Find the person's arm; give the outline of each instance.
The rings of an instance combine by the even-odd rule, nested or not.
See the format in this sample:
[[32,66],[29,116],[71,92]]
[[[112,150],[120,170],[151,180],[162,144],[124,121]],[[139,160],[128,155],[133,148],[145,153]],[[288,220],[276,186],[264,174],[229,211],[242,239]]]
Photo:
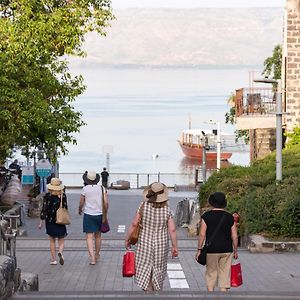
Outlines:
[[64,208],[68,209],[67,200],[66,194],[65,193],[61,194],[63,195],[62,198],[63,196],[62,200],[63,206]]
[[82,210],[85,203],[85,196],[83,195],[81,195],[80,198],[78,212],[80,216],[82,214]]
[[109,207],[108,198],[107,190],[103,187],[104,202],[104,204],[106,212],[107,212]]
[[43,200],[43,204],[42,209],[40,215],[40,221],[38,227],[40,229],[41,229],[43,224],[43,219],[44,221],[46,217],[47,209],[46,200],[44,196]]
[[137,226],[139,226],[139,221],[140,223],[141,216],[139,212],[137,212],[130,226],[129,227],[128,231],[125,238],[125,248],[128,250],[130,246],[129,242],[129,238]]
[[231,237],[233,244],[233,255],[236,260],[238,257],[237,249],[238,247],[238,237],[236,223],[234,222],[233,226],[231,228]]
[[201,220],[201,225],[199,234],[198,243],[198,247],[195,258],[197,260],[201,252],[201,250],[203,246],[204,241],[206,237],[206,234],[207,226],[204,220],[202,218]]
[[168,221],[168,230],[170,235],[172,246],[172,257],[176,257],[178,256],[177,239],[176,228],[175,223],[173,217],[170,217]]

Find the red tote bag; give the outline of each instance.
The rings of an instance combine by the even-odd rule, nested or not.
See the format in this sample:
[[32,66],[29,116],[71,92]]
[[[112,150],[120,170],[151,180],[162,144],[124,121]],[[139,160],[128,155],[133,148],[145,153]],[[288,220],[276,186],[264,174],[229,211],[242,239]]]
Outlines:
[[123,277],[131,277],[135,275],[135,253],[132,251],[128,251],[124,254],[123,259]]
[[241,266],[240,262],[236,262],[238,263],[232,264],[231,269],[231,287],[238,287],[242,285],[243,284],[242,273]]

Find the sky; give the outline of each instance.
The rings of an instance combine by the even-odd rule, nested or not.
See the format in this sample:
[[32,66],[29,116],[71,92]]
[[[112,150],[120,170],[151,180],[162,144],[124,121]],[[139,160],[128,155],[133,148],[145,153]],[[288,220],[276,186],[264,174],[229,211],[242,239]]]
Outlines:
[[112,7],[116,9],[120,8],[137,7],[157,7],[180,8],[185,8],[208,7],[284,7],[287,0],[112,0]]

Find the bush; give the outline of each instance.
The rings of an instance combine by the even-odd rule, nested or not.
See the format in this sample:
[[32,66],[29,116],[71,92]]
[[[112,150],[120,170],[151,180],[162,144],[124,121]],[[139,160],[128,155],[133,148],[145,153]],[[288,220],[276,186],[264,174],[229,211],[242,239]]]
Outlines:
[[276,176],[275,154],[270,155],[264,159],[256,161],[249,167],[243,167],[235,166],[224,169],[221,169],[219,173],[215,172],[201,188],[199,194],[200,206],[203,207],[207,206],[207,199],[210,194],[216,191],[225,192],[228,203],[228,211],[232,213],[238,211],[240,215],[240,232],[243,234],[262,234],[274,237],[300,237],[300,176],[299,172],[300,158],[300,147],[297,145],[283,151],[283,181],[277,186],[275,182]]

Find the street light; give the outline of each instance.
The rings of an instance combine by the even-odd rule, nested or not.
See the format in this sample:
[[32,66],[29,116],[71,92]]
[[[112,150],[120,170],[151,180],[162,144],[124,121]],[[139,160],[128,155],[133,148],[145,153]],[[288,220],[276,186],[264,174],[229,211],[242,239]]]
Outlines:
[[217,172],[219,172],[221,167],[221,134],[220,130],[221,130],[220,122],[212,121],[214,120],[209,120],[209,121],[205,123],[210,124],[217,125]]
[[271,79],[265,78],[263,79],[254,79],[254,82],[263,83],[267,83],[276,84],[276,137],[276,181],[277,183],[281,181],[282,179],[282,114],[283,116],[282,107],[281,85],[281,80]]

